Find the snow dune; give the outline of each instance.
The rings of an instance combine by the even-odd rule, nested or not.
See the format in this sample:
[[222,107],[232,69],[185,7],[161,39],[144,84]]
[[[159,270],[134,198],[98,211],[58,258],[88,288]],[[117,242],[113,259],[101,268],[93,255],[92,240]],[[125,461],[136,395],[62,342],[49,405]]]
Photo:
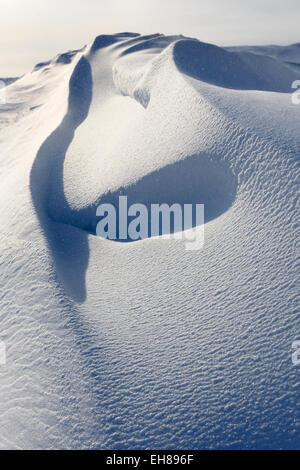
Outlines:
[[[296,414],[299,399],[297,369],[291,362],[291,345],[298,335],[299,313],[297,309],[298,277],[296,262],[299,222],[299,108],[291,102],[291,83],[300,78],[296,63],[300,62],[300,47],[222,48],[185,37],[122,33],[100,36],[81,50],[67,52],[36,66],[33,71],[6,86],[7,104],[0,105],[1,189],[1,337],[7,344],[7,365],[1,368],[0,443],[1,448],[297,448],[299,441]],[[205,203],[205,247],[197,252],[187,252],[181,240],[146,239],[135,243],[115,243],[95,237],[97,206],[103,202],[116,203],[120,194],[128,196],[128,203]]]

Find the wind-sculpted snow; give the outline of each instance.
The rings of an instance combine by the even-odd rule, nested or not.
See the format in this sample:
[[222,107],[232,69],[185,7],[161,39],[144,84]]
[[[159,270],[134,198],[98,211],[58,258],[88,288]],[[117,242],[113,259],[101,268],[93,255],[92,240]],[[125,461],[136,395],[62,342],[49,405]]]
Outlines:
[[184,40],[178,41],[174,44],[174,60],[180,71],[197,79],[206,82],[222,87],[246,90],[262,90],[267,91],[290,92],[291,82],[297,78],[299,74],[294,73],[285,65],[273,58],[254,54],[247,52],[229,52],[222,48],[209,44],[202,43],[195,40]]
[[[299,237],[299,107],[291,101],[291,85],[300,73],[286,61],[300,62],[296,44],[281,52],[274,45],[259,51],[217,47],[188,38],[124,33],[100,36],[83,49],[57,55],[6,87],[7,102],[0,106],[1,233],[1,322],[0,339],[6,342],[7,364],[0,367],[0,448],[161,448],[169,449],[236,448],[298,448],[299,442],[297,411],[299,404],[299,368],[291,363],[292,344],[299,334],[297,250]],[[129,203],[205,203],[205,243],[202,250],[187,252],[183,241],[149,237],[136,243],[117,243],[95,237],[96,207],[102,202],[116,203],[120,193],[128,196]]]
[[79,228],[95,235],[97,223],[100,219],[96,215],[96,210],[99,204],[113,204],[116,209],[119,205],[119,197],[126,194],[128,206],[138,203],[144,204],[150,214],[151,204],[161,204],[165,203],[169,205],[178,204],[183,208],[185,204],[196,204],[200,202],[205,205],[205,223],[217,217],[230,208],[234,200],[237,185],[236,179],[228,168],[221,162],[208,155],[203,155],[195,155],[166,166],[146,175],[137,181],[114,191],[103,194],[92,204],[80,209],[73,209],[67,204],[63,193],[55,189],[54,200],[48,212],[49,217],[56,221]]

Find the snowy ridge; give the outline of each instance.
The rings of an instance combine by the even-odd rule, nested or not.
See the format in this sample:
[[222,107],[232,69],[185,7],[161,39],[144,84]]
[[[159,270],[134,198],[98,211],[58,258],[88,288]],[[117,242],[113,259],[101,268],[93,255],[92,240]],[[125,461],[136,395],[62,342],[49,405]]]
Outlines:
[[[291,103],[291,83],[300,77],[300,72],[285,61],[300,62],[296,44],[285,50],[283,61],[274,45],[263,50],[225,49],[188,38],[124,33],[100,36],[82,50],[68,52],[40,65],[7,87],[7,104],[0,106],[0,170],[3,182],[1,196],[1,337],[7,342],[7,365],[1,369],[0,447],[10,448],[298,448],[296,414],[299,379],[290,359],[291,345],[298,333],[298,276],[296,262],[299,225],[299,108]],[[100,202],[115,202],[120,194],[127,194],[130,202],[188,202],[206,203],[205,246],[200,252],[187,253],[181,240],[148,239],[134,243],[116,243],[95,237],[96,208]]]

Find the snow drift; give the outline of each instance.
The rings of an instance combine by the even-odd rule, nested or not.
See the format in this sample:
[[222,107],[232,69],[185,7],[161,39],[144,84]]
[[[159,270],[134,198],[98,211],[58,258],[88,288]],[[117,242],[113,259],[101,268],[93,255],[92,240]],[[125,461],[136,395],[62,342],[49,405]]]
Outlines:
[[[1,448],[296,448],[299,441],[296,418],[299,380],[291,359],[291,345],[298,335],[296,250],[299,234],[299,108],[291,103],[291,83],[300,78],[298,44],[285,48],[222,48],[193,39],[157,34],[146,37],[133,33],[100,36],[83,49],[62,54],[37,65],[33,71],[6,86],[7,103],[0,105],[1,145],[1,338],[7,344],[7,365],[1,366],[0,441]],[[135,243],[115,243],[95,237],[96,209],[100,202],[116,202],[119,194],[127,194],[130,203],[205,203],[205,247],[199,252],[186,252],[181,240],[146,239]]]

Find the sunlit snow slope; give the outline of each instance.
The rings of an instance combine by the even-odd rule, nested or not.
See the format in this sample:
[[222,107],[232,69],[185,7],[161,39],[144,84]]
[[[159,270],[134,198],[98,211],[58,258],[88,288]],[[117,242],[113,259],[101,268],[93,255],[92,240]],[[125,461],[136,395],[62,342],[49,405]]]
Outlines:
[[[37,65],[33,71],[5,87],[7,103],[0,105],[1,230],[0,234],[1,278],[0,338],[7,346],[7,364],[0,366],[0,448],[200,449],[215,448],[299,448],[299,367],[292,364],[292,342],[299,337],[299,281],[297,262],[299,235],[299,205],[300,107],[291,102],[292,82],[300,79],[300,44],[287,47],[225,49],[181,36],[122,34],[97,37],[92,44]],[[120,194],[127,195],[130,203],[205,203],[205,245],[201,251],[186,251],[184,241],[153,238],[126,244],[95,237],[96,209],[100,202],[116,202]]]

